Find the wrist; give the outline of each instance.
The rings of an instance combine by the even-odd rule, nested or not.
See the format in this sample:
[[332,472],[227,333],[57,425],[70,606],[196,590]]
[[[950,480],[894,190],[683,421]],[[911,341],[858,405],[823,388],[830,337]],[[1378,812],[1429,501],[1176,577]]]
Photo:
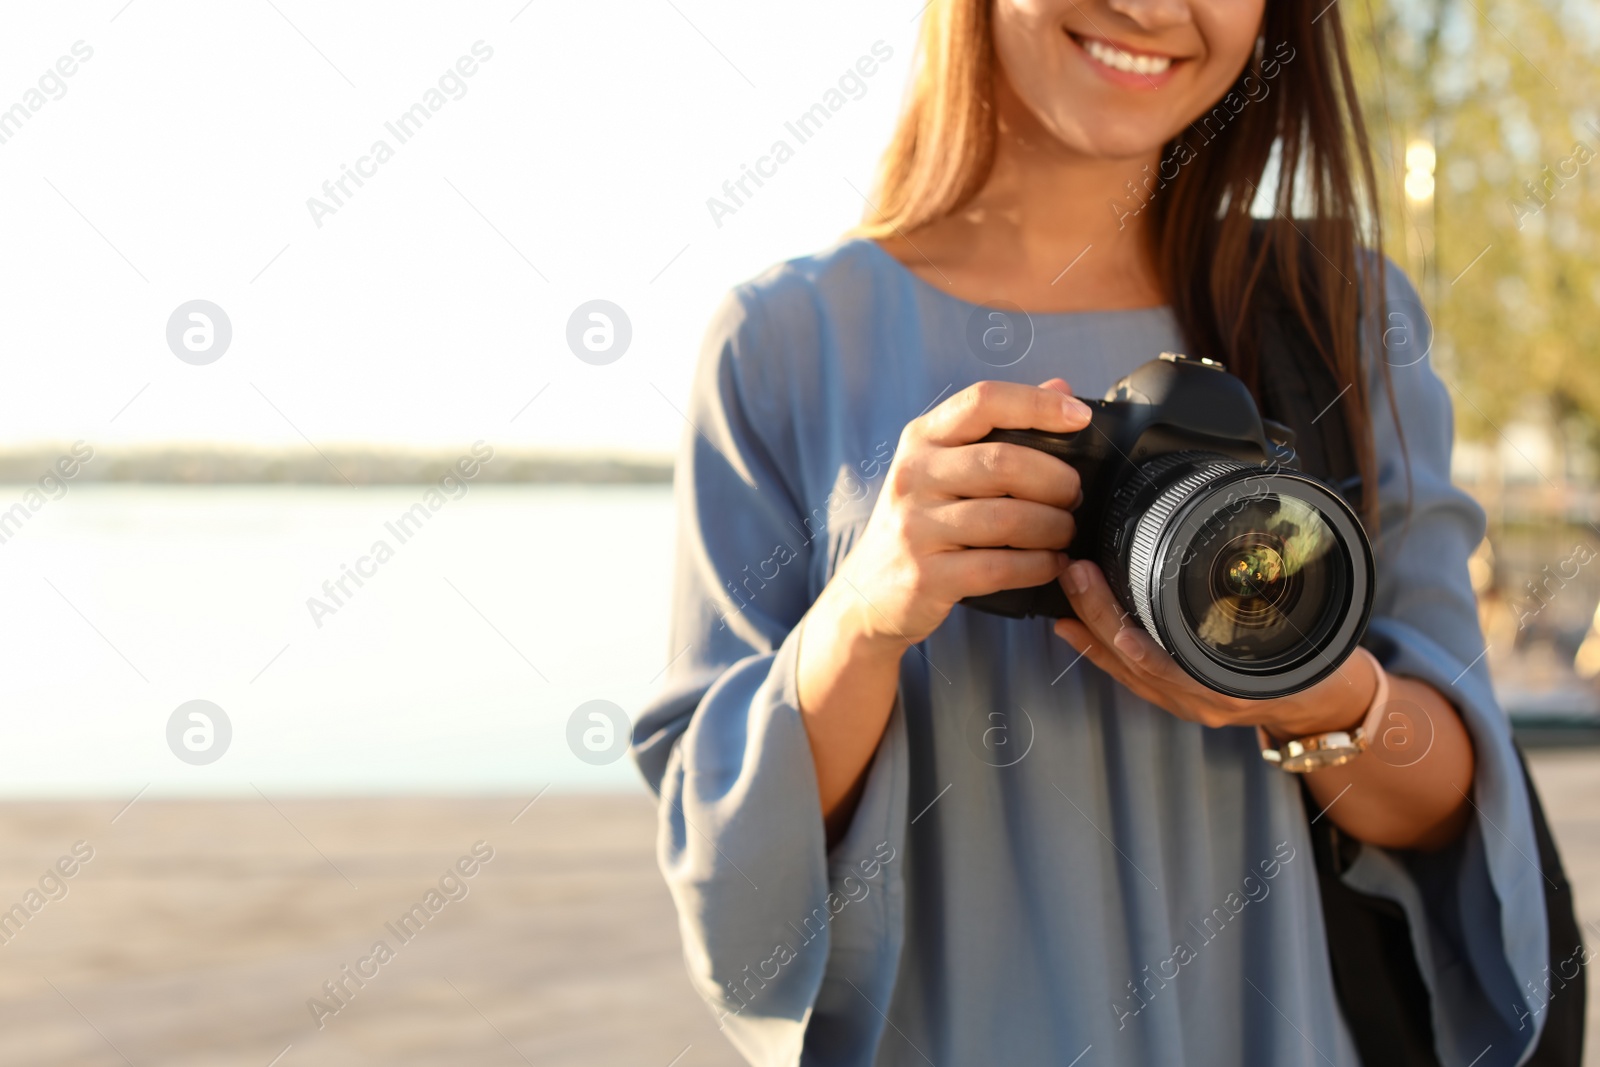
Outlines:
[[826,586],[808,614],[807,634],[827,633],[826,639],[847,661],[867,663],[898,663],[911,643],[904,635],[892,631],[857,590],[848,584],[841,590],[839,582],[833,581]]
[[1301,713],[1284,722],[1264,725],[1264,730],[1275,740],[1281,742],[1303,737],[1340,731],[1352,733],[1363,724],[1378,694],[1382,667],[1374,655],[1359,649],[1338,670],[1313,691]]
[[1370,683],[1370,691],[1351,677],[1348,662],[1337,673],[1341,689],[1359,686],[1366,704],[1355,722],[1348,721],[1348,708],[1343,706],[1318,720],[1296,721],[1291,732],[1279,723],[1276,734],[1269,734],[1265,725],[1257,728],[1262,758],[1288,772],[1304,774],[1343,765],[1357,758],[1371,746],[1386,706],[1389,687],[1388,678],[1376,657],[1363,648],[1350,658],[1364,665],[1363,675]]

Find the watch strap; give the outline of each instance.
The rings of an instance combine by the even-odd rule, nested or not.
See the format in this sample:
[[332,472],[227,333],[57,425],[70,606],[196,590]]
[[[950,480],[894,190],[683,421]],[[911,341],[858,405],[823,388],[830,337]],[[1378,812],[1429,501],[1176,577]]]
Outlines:
[[1376,678],[1376,685],[1372,699],[1361,722],[1351,729],[1330,731],[1276,743],[1262,726],[1257,726],[1257,735],[1263,759],[1288,771],[1302,772],[1340,764],[1354,758],[1369,747],[1376,738],[1388,700],[1389,682],[1387,675],[1377,657],[1363,647],[1358,647],[1353,654],[1364,656],[1371,662]]

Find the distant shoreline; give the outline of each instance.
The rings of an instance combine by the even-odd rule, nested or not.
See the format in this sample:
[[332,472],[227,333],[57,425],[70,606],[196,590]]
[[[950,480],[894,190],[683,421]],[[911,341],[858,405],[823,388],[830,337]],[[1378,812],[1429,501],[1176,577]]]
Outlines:
[[[217,485],[416,485],[434,483],[452,472],[467,449],[404,450],[333,448],[288,450],[221,447],[99,448],[71,479],[74,484],[91,483]],[[668,456],[561,453],[497,448],[491,461],[480,465],[473,483],[538,484],[670,484],[673,464]],[[72,446],[43,445],[0,451],[0,485],[36,484]]]

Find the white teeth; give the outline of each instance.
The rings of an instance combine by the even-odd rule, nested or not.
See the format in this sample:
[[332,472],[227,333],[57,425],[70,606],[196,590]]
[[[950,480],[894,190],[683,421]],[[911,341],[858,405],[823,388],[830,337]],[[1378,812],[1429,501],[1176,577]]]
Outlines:
[[1086,52],[1095,60],[1109,67],[1126,72],[1147,75],[1152,75],[1164,72],[1170,67],[1172,60],[1168,57],[1132,54],[1095,39],[1087,39],[1082,42]]

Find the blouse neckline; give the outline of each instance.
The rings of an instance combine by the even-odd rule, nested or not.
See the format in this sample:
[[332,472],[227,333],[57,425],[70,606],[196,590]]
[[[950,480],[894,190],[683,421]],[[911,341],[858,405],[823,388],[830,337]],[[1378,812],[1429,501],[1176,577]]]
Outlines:
[[[927,281],[883,248],[875,239],[868,237],[851,238],[851,243],[865,246],[869,255],[881,261],[892,272],[902,275],[914,289],[930,294],[936,300],[948,303],[970,315],[975,310],[985,306],[950,293]],[[1072,311],[1039,311],[1021,309],[1030,319],[1063,322],[1120,316],[1148,316],[1154,314],[1173,316],[1173,310],[1169,303],[1136,308],[1114,309],[1088,309]]]

